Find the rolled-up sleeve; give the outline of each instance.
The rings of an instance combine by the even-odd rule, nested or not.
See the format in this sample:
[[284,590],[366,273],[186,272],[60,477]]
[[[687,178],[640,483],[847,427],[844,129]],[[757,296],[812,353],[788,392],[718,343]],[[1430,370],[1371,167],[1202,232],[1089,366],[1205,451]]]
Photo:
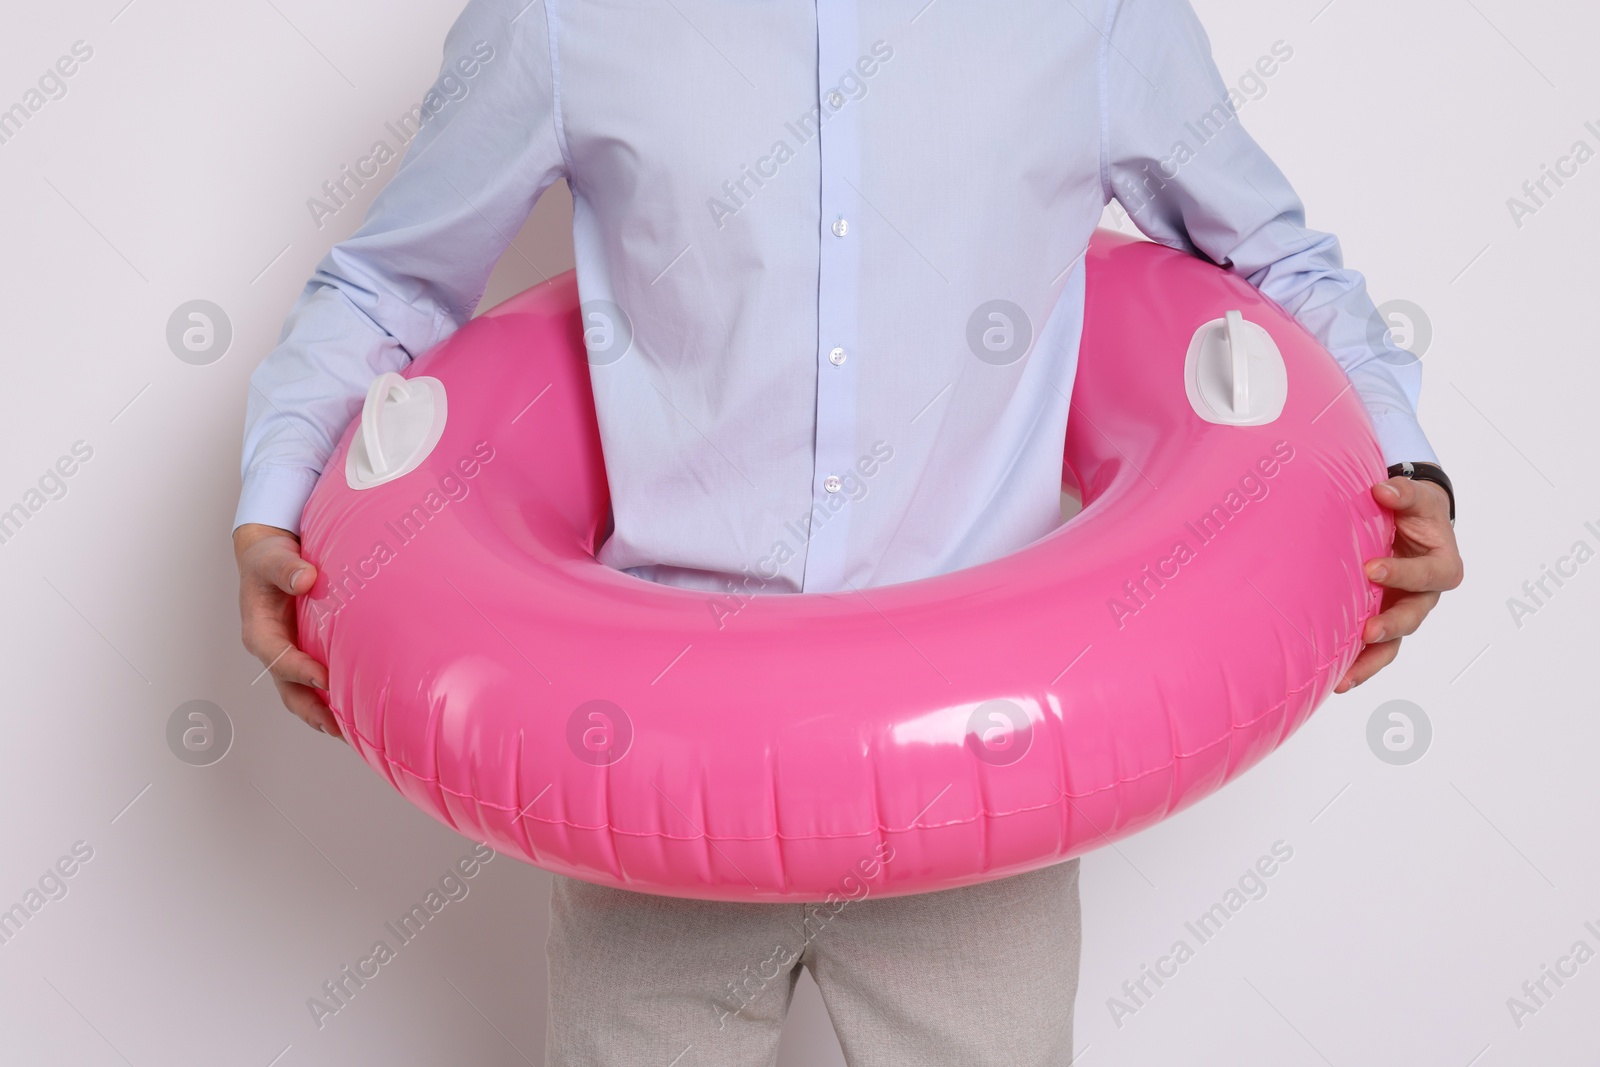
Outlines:
[[250,376],[244,432],[241,495],[233,524],[262,523],[298,532],[301,512],[328,457],[359,407],[373,377],[402,367],[460,327],[471,315],[499,258],[547,188],[567,172],[557,117],[559,107],[545,7],[520,0],[470,0],[447,34],[440,74],[422,103],[424,117],[387,186],[376,196],[360,230],[328,251],[291,309],[277,344]]
[[1304,207],[1285,176],[1244,129],[1212,57],[1209,40],[1188,0],[1122,0],[1114,3],[1102,68],[1103,123],[1102,174],[1107,201],[1118,199],[1140,230],[1155,241],[1204,257],[1244,277],[1298,319],[1337,358],[1371,417],[1386,463],[1438,460],[1416,417],[1421,381],[1421,361],[1396,345],[1378,315],[1361,274],[1344,266],[1340,245],[1335,236],[1306,227]]

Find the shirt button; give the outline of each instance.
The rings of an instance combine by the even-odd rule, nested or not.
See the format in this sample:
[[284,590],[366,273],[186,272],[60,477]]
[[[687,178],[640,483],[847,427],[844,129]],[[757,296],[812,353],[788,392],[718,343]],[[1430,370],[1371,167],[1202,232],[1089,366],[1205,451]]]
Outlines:
[[845,351],[841,348],[836,347],[830,351],[828,358],[833,365],[837,366],[841,365],[845,362],[846,356]]
[[831,494],[838,493],[842,486],[842,480],[837,476],[828,476],[824,483],[824,487],[827,492]]
[[832,232],[837,236],[842,238],[848,233],[848,223],[843,217],[839,217],[832,225]]
[[843,106],[844,98],[842,94],[837,91],[834,91],[829,94],[828,100],[832,107],[837,110]]

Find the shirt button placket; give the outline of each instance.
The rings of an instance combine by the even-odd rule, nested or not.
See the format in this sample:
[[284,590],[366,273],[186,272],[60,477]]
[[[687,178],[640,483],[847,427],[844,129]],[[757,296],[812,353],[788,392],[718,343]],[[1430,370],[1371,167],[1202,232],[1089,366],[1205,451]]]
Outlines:
[[859,251],[865,218],[856,190],[860,181],[858,103],[838,90],[841,75],[854,69],[859,50],[857,0],[822,0],[817,5],[817,92],[821,226],[818,289],[817,386],[812,503],[803,587],[807,591],[835,591],[845,587],[852,503],[842,489],[855,464],[857,364],[847,353],[857,353]]

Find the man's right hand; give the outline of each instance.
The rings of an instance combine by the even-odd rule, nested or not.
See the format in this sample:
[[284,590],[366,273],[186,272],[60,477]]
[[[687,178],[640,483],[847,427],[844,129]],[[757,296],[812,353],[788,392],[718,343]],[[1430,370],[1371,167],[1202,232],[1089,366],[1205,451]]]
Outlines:
[[315,581],[316,569],[300,557],[300,541],[287,530],[260,524],[243,524],[234,531],[233,538],[240,579],[240,604],[243,645],[269,669],[284,705],[315,729],[343,739],[334,714],[313,690],[327,690],[327,668],[297,647],[295,595],[307,592]]

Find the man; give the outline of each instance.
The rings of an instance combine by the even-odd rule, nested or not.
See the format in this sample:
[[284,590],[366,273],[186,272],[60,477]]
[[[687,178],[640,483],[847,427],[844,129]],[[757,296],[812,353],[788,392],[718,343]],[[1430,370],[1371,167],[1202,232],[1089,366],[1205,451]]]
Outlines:
[[[591,346],[591,374],[615,524],[599,560],[654,581],[720,593],[764,557],[796,515],[830,514],[779,562],[761,593],[840,591],[928,576],[1004,556],[1059,524],[1060,463],[1083,309],[1083,251],[1106,203],[1118,198],[1147,236],[1228,266],[1288,309],[1335,353],[1372,417],[1387,464],[1435,463],[1415,415],[1421,368],[1380,329],[1360,275],[1343,268],[1336,239],[1306,228],[1294,190],[1242,129],[1187,0],[863,3],[859,0],[678,0],[668,3],[471,0],[450,33],[429,117],[357,234],[329,251],[252,381],[237,529],[246,645],[272,667],[284,703],[314,727],[336,734],[335,721],[308,687],[325,687],[325,668],[292,647],[292,599],[315,579],[293,539],[304,499],[371,380],[437,344],[470,316],[497,261],[545,188],[564,177],[572,190],[579,286],[589,323],[628,338]],[[809,939],[802,905],[702,903],[629,893],[557,877],[551,890],[549,1061],[565,1064],[770,1064],[800,966],[812,969],[852,1067],[936,1063],[1029,1066],[1069,1062],[1080,931],[1076,860],[976,887],[854,904]],[[1368,566],[1389,593],[1340,692],[1382,668],[1459,574],[1447,479],[1426,464],[1373,488],[1399,521],[1395,554]],[[1030,341],[1001,360],[970,342],[999,300]],[[879,441],[893,449],[865,493],[838,507],[843,477]]]

